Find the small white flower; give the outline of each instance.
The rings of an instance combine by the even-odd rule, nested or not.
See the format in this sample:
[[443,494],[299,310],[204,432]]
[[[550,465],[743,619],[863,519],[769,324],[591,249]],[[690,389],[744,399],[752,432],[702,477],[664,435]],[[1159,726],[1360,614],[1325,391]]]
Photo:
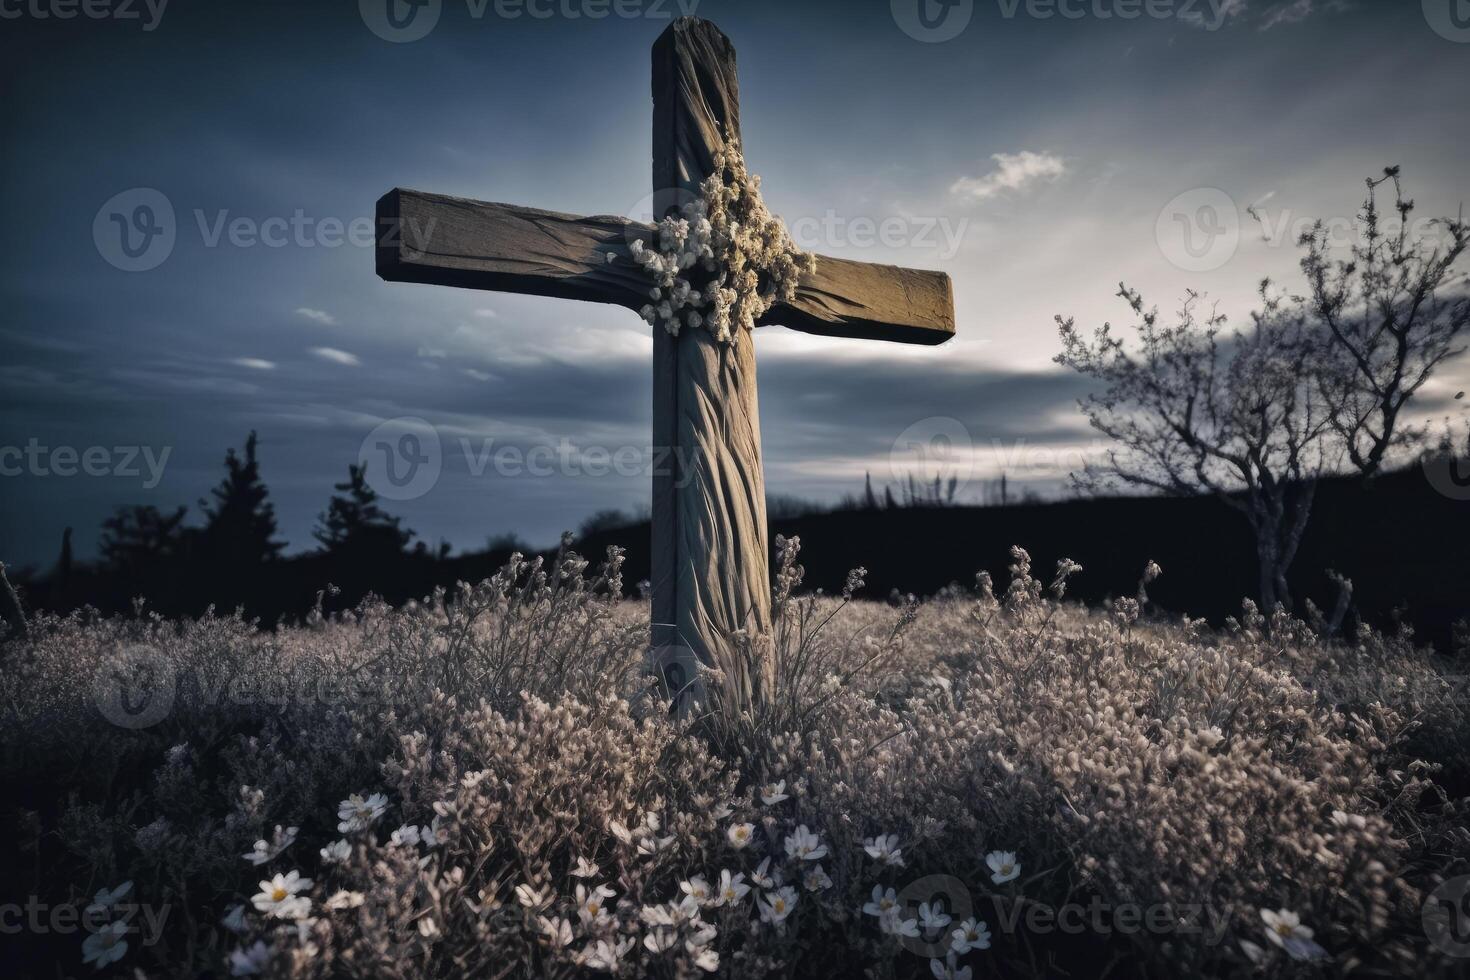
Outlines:
[[937,959],[931,959],[930,964],[932,973],[937,980],[971,980],[972,970],[970,966],[958,967],[956,952],[950,951],[944,960]]
[[382,816],[387,807],[387,797],[381,793],[375,793],[365,797],[360,794],[353,794],[339,804],[338,814],[339,822],[338,828],[340,833],[350,833],[366,829]]
[[605,255],[605,261],[610,264],[616,260],[616,255],[612,252],[606,252]]
[[272,841],[258,840],[254,843],[252,851],[243,855],[244,859],[257,866],[267,863],[283,853],[290,845],[294,843],[298,835],[298,827],[288,827],[283,829],[281,825],[275,825]]
[[766,856],[751,874],[751,880],[761,888],[769,889],[775,887],[777,875],[767,874],[772,859]]
[[819,860],[828,854],[827,848],[821,842],[817,834],[811,831],[804,824],[799,826],[794,833],[786,837],[784,844],[787,856],[794,860],[803,860],[810,861]]
[[390,843],[395,846],[403,846],[416,847],[422,840],[421,829],[417,826],[404,824],[390,834]]
[[236,976],[256,975],[264,970],[270,958],[270,950],[263,941],[257,941],[250,946],[232,951],[229,955],[227,961],[231,975]]
[[874,885],[871,900],[864,905],[862,909],[863,913],[881,918],[886,915],[891,914],[897,907],[896,889],[889,888],[885,891],[881,885]]
[[720,881],[713,904],[718,907],[727,905],[733,906],[740,902],[751,891],[750,886],[745,884],[743,873],[732,873],[728,868],[721,871]]
[[762,787],[759,794],[762,802],[768,806],[772,806],[788,799],[790,795],[786,794],[786,784],[785,779]]
[[528,909],[538,909],[550,904],[553,894],[549,886],[544,891],[526,883],[516,885],[514,891],[518,901]]
[[127,953],[128,945],[125,937],[128,927],[124,920],[116,920],[85,936],[82,947],[84,963],[89,963],[99,970],[120,959]]
[[245,932],[248,926],[245,916],[245,907],[241,904],[237,904],[230,907],[220,921],[221,925],[226,929],[237,934]]
[[579,958],[582,964],[592,970],[610,973],[616,972],[622,958],[634,945],[634,939],[628,938],[612,944],[606,940],[599,940],[589,945]]
[[346,862],[351,855],[351,845],[344,839],[339,839],[320,849],[319,853],[324,864],[337,864]]
[[95,914],[111,908],[132,892],[133,882],[129,879],[112,889],[101,889],[95,893],[94,900],[86,909],[86,913]]
[[360,892],[342,889],[336,892],[325,901],[324,905],[328,910],[337,911],[361,907],[365,900],[365,895]]
[[832,881],[819,863],[804,873],[804,885],[807,890],[812,892],[824,890],[832,887]]
[[1268,940],[1286,951],[1291,958],[1297,960],[1312,960],[1327,957],[1326,950],[1313,940],[1314,930],[1301,924],[1299,916],[1293,911],[1282,909],[1275,911],[1261,909],[1260,913]]
[[698,875],[679,883],[680,890],[687,896],[701,905],[709,903],[712,898],[712,892],[708,881],[702,876]]
[[716,819],[723,819],[727,818],[733,814],[733,808],[727,803],[721,803],[714,808],[711,812]]
[[754,828],[752,823],[737,823],[731,825],[727,830],[726,834],[729,844],[737,850],[745,848],[751,842]]
[[925,902],[920,904],[918,912],[920,924],[927,934],[940,931],[951,923],[952,918],[944,912],[942,901],[936,899],[933,903]]
[[600,870],[598,865],[589,861],[584,857],[579,856],[577,864],[570,872],[571,876],[579,878],[591,878],[597,876]]
[[989,853],[985,859],[987,865],[992,872],[992,881],[996,884],[1000,884],[1016,879],[1020,874],[1020,865],[1016,860],[1015,853],[996,850]]
[[879,917],[879,925],[881,932],[905,938],[919,938],[919,923],[917,918],[902,918],[900,909],[896,908]]
[[643,944],[651,952],[657,954],[665,952],[678,944],[678,934],[674,929],[661,927],[652,929],[645,934]]
[[767,892],[758,902],[761,921],[776,925],[781,924],[788,917],[798,901],[798,895],[794,888],[787,886],[772,892]]
[[614,890],[604,885],[596,885],[590,889],[580,883],[574,888],[578,915],[586,925],[601,923],[609,917],[606,908],[607,900],[616,896]]
[[880,835],[864,840],[864,851],[873,859],[882,865],[900,867],[904,866],[898,835]]
[[967,918],[951,934],[952,939],[951,948],[955,953],[962,955],[972,950],[981,950],[990,948],[991,938],[987,923],[976,918]]
[[295,920],[304,918],[310,909],[311,903],[309,897],[297,895],[311,886],[313,880],[301,877],[299,871],[293,870],[284,875],[275,875],[272,879],[259,881],[260,892],[252,897],[252,902],[257,911],[274,918]]
[[552,948],[564,948],[570,945],[573,940],[573,932],[571,923],[566,918],[539,916],[538,920],[539,928]]

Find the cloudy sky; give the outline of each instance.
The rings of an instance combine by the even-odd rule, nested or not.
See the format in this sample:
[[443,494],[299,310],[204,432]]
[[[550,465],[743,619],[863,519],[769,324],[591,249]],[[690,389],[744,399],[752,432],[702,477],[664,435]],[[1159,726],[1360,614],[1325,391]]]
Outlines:
[[[392,505],[422,537],[471,548],[504,531],[544,544],[597,508],[646,506],[650,411],[650,331],[626,310],[571,302],[378,281],[363,230],[378,196],[394,185],[580,213],[639,214],[650,188],[649,48],[681,0],[429,0],[419,9],[391,0],[244,3],[0,0],[5,261],[0,280],[0,556],[11,563],[50,562],[66,524],[88,554],[99,522],[118,503],[193,504],[219,476],[224,450],[258,429],[264,472],[292,549],[308,547],[313,519],[375,428],[392,419],[422,419],[438,445],[439,476],[426,491]],[[1003,468],[1014,481],[1049,489],[1092,441],[1074,406],[1081,387],[1053,367],[1057,313],[1088,323],[1127,319],[1114,294],[1121,279],[1168,308],[1193,286],[1241,323],[1262,275],[1295,281],[1294,228],[1317,217],[1336,222],[1347,242],[1366,176],[1398,163],[1422,215],[1454,214],[1465,193],[1470,157],[1464,111],[1470,32],[1445,3],[1308,0],[924,0],[801,2],[682,0],[731,36],[739,52],[746,159],[801,245],[829,255],[945,270],[955,280],[958,338],[934,349],[805,336],[774,327],[757,335],[768,491],[827,500],[900,475],[915,462],[906,446],[939,436],[961,446],[972,500]],[[1470,373],[1462,362],[1425,396],[1419,415],[1439,414]]]

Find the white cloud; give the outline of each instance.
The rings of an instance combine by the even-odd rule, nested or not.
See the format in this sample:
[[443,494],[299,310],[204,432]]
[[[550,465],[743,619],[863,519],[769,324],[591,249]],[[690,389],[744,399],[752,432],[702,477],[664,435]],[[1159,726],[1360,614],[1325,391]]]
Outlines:
[[300,307],[295,312],[299,315],[308,319],[326,325],[335,325],[337,322],[334,316],[326,311],[305,307]]
[[441,348],[435,348],[420,346],[417,350],[417,357],[427,359],[447,359],[448,355],[447,351]]
[[975,201],[982,201],[1007,191],[1020,192],[1040,181],[1055,181],[1068,171],[1063,158],[1047,153],[1037,153],[1024,150],[1016,154],[996,153],[991,158],[998,166],[991,173],[978,177],[961,177],[950,188],[951,193],[969,198]]
[[478,381],[486,382],[493,379],[495,375],[476,369],[467,368],[462,370],[464,374]]
[[255,370],[274,370],[277,366],[275,362],[259,358],[251,357],[240,357],[232,359],[232,363],[240,367]]
[[486,319],[493,319],[498,318],[499,314],[494,309],[486,308],[479,308],[474,311],[475,316]]
[[346,366],[360,366],[361,362],[357,356],[349,352],[327,347],[316,347],[310,349],[310,353],[317,357],[330,362]]

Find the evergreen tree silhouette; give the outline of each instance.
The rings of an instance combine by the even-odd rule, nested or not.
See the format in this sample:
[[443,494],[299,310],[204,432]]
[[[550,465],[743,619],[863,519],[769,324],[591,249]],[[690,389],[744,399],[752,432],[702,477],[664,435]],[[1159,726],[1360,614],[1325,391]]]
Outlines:
[[228,450],[225,462],[227,475],[211,492],[215,502],[200,501],[206,520],[201,536],[204,553],[214,562],[227,562],[233,567],[262,564],[278,559],[285,543],[274,539],[277,529],[273,506],[268,500],[268,490],[261,478],[256,454],[257,434],[251,430],[245,443],[243,459],[232,448]]
[[187,510],[182,506],[169,513],[162,512],[152,505],[120,506],[112,516],[104,520],[99,549],[105,567],[115,572],[133,574],[152,574],[181,557],[185,549],[186,532],[182,525]]
[[312,533],[328,555],[385,556],[401,554],[415,532],[400,527],[401,519],[388,514],[377,504],[378,494],[366,483],[364,466],[350,465],[348,481],[333,485],[337,493],[331,497],[327,513],[318,516],[318,526]]

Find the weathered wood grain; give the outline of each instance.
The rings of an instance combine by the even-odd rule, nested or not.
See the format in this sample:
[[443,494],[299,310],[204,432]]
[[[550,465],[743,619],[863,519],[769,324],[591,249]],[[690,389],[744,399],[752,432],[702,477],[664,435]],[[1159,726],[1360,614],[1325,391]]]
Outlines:
[[[656,456],[671,464],[654,470],[652,506],[652,581],[655,648],[686,647],[702,662],[723,672],[721,707],[730,710],[746,706],[769,691],[771,616],[766,520],[753,337],[738,330],[732,343],[721,343],[705,330],[685,330],[676,338],[654,329],[653,442]],[[726,137],[740,139],[735,53],[730,41],[709,22],[682,17],[662,34],[653,48],[653,183],[656,200],[676,198],[669,191],[696,193]],[[738,642],[735,631],[744,630],[749,642]]]
[[[654,226],[616,216],[579,216],[507,204],[480,201],[397,188],[378,200],[377,272],[384,280],[512,292],[614,304],[637,310],[648,301],[649,280],[630,258],[630,239],[653,240]],[[814,334],[933,345],[947,341],[954,333],[951,281],[945,273],[820,257],[813,275],[805,277],[793,302],[776,306],[760,321]]]

